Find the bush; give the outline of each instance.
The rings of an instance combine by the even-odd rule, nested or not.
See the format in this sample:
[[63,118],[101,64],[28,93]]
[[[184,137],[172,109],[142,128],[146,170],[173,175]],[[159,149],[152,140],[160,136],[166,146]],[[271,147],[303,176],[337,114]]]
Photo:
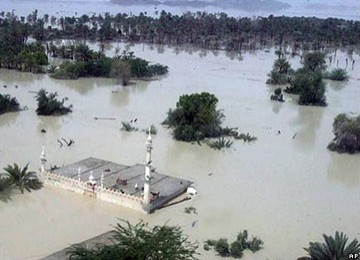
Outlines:
[[213,149],[218,150],[220,150],[224,148],[230,148],[232,146],[233,142],[230,140],[223,138],[225,137],[221,137],[217,139],[218,140],[208,142],[208,146]]
[[134,131],[138,131],[138,128],[132,126],[131,123],[130,123],[126,121],[122,121],[122,126],[121,130],[129,132]]
[[71,107],[72,109],[72,105],[65,107],[64,104],[66,98],[63,98],[60,102],[56,97],[59,95],[55,92],[53,93],[49,93],[42,89],[37,93],[36,99],[38,103],[38,107],[37,107],[36,111],[38,115],[46,115],[44,116],[53,115],[64,115],[70,112],[72,112]]
[[4,95],[0,94],[0,115],[7,112],[11,112],[18,111],[20,110],[20,106],[16,98],[9,95]]
[[346,70],[338,68],[339,69],[334,69],[330,72],[325,73],[324,78],[333,80],[338,81],[345,81],[349,78],[347,73]]
[[224,257],[225,256],[229,256],[230,254],[229,245],[227,239],[223,238],[220,238],[215,244],[215,251],[220,255]]
[[248,239],[248,234],[247,230],[242,231],[244,232],[239,232],[235,241],[231,243],[230,248],[226,238],[222,238],[218,240],[206,240],[204,245],[204,249],[209,251],[212,246],[221,256],[231,256],[235,258],[241,258],[243,255],[243,251],[248,249],[254,253],[259,250],[262,249],[263,242],[262,240],[255,237],[254,236],[250,242]]
[[176,140],[189,141],[187,142],[195,141],[199,141],[205,138],[218,137],[221,135],[221,123],[224,116],[221,111],[215,109],[218,101],[218,99],[212,94],[204,92],[199,94],[184,95],[180,97],[175,110],[169,110],[167,117],[163,123],[170,127],[174,128],[173,135]]
[[360,116],[354,117],[350,117],[345,114],[340,114],[334,119],[333,126],[333,132],[335,136],[332,142],[328,145],[328,149],[332,151],[336,151],[340,153],[349,153],[351,154],[360,152]]

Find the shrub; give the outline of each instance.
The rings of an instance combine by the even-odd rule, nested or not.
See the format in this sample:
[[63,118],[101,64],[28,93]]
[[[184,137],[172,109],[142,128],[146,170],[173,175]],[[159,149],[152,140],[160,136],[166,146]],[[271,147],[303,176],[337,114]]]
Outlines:
[[216,150],[220,150],[224,148],[230,148],[232,146],[233,142],[230,140],[223,138],[225,137],[221,137],[217,139],[218,140],[208,142],[209,147]]
[[36,99],[38,103],[38,107],[37,107],[36,111],[38,115],[46,115],[44,116],[53,115],[64,115],[70,112],[72,112],[71,107],[72,109],[72,105],[68,106],[69,107],[64,106],[64,103],[67,98],[63,98],[60,102],[56,97],[58,96],[57,92],[51,93],[46,92],[44,89],[40,89],[38,93],[37,94]]
[[135,127],[131,125],[132,124],[126,121],[122,121],[122,126],[121,130],[129,132],[134,131],[138,131],[138,128]]
[[20,110],[20,106],[16,98],[9,95],[4,95],[0,94],[0,115],[7,112],[11,112],[18,111]]
[[335,136],[332,142],[328,145],[328,149],[332,151],[336,151],[340,153],[348,153],[352,154],[355,153],[360,152],[360,116],[354,117],[350,117],[345,114],[340,114],[334,119],[333,126],[333,132]]
[[229,245],[227,239],[223,238],[220,238],[215,244],[215,250],[219,255],[224,256],[229,256],[230,254]]
[[339,68],[338,69],[334,69],[330,72],[325,73],[324,78],[339,81],[345,81],[349,78],[347,73],[346,70]]

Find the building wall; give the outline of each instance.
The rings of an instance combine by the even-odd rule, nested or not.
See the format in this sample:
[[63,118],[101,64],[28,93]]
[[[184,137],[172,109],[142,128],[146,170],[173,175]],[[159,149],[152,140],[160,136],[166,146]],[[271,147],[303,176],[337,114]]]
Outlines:
[[136,210],[143,211],[142,203],[142,199],[138,197],[127,194],[123,194],[120,192],[106,188],[96,187],[94,193],[91,187],[87,185],[87,183],[71,178],[49,172],[41,173],[41,178],[45,185],[60,188],[71,191],[81,194],[93,194],[97,198],[109,202]]

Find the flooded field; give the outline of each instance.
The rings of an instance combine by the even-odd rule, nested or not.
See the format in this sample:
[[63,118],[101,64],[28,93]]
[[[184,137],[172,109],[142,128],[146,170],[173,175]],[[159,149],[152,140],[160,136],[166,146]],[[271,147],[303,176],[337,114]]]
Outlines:
[[[0,201],[0,259],[36,259],[111,229],[118,219],[128,219],[133,222],[143,219],[153,224],[180,225],[191,238],[201,243],[208,238],[228,237],[232,241],[239,230],[248,229],[250,234],[260,237],[264,242],[264,249],[256,254],[247,253],[243,259],[294,259],[305,254],[303,247],[307,246],[309,241],[320,240],[323,233],[332,234],[337,230],[343,231],[353,239],[360,230],[358,201],[360,197],[360,155],[340,155],[328,151],[326,147],[333,137],[331,124],[338,113],[360,113],[360,57],[355,53],[352,58],[356,60],[355,69],[347,68],[350,78],[348,82],[327,82],[327,95],[328,106],[323,108],[298,106],[293,96],[286,96],[286,103],[271,102],[269,96],[273,90],[264,83],[276,57],[273,49],[269,52],[260,51],[238,55],[157,46],[120,44],[118,48],[134,51],[137,56],[169,66],[169,74],[159,80],[149,81],[137,81],[135,85],[124,87],[118,86],[113,80],[88,78],[74,81],[53,80],[46,75],[36,75],[0,69],[0,92],[16,96],[22,106],[28,106],[28,111],[0,115],[0,168],[15,162],[22,165],[30,161],[30,169],[37,170],[40,166],[39,157],[42,145],[46,147],[48,166],[67,164],[92,156],[125,164],[142,163],[145,158],[145,134],[141,132],[120,132],[121,122],[137,118],[137,127],[144,129],[154,123],[158,129],[158,133],[154,138],[153,163],[159,172],[192,180],[197,186],[199,193],[193,200],[160,210],[151,215],[145,215],[114,205],[64,191],[47,188],[29,194],[13,196],[13,200],[6,203]],[[239,127],[240,132],[247,132],[258,137],[256,143],[246,144],[238,140],[230,150],[214,151],[207,147],[174,141],[169,131],[160,125],[170,107],[174,107],[179,95],[202,91],[212,92],[219,98],[218,108],[224,109],[226,117],[224,125]],[[41,88],[58,92],[60,97],[67,97],[75,109],[70,115],[58,117],[36,117],[36,101],[32,92]],[[56,139],[61,137],[74,139],[76,143],[70,147],[59,147]],[[201,251],[200,259],[217,259],[214,252]],[[184,207],[195,206],[199,215],[184,213]],[[344,67],[347,54],[338,52],[339,66]],[[300,67],[299,57],[289,58],[294,68]],[[113,117],[117,120],[93,120],[94,116]],[[106,50],[108,55],[114,54],[116,45]],[[47,130],[46,134],[39,132],[43,127]]]

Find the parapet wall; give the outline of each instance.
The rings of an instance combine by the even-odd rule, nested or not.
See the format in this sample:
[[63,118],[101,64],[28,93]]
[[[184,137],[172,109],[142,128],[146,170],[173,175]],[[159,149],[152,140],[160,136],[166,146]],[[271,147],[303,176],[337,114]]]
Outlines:
[[136,210],[140,211],[144,211],[142,205],[142,199],[138,197],[127,194],[122,193],[111,189],[106,188],[96,187],[93,191],[85,182],[81,181],[61,175],[55,174],[50,172],[40,173],[41,178],[45,185],[56,187],[75,192],[81,194],[90,193],[95,195],[99,199],[109,202]]

